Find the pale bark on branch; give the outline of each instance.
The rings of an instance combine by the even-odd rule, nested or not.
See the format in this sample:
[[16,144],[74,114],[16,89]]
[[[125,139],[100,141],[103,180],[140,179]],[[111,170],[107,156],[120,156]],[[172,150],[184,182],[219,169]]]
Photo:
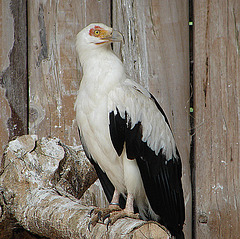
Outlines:
[[6,227],[6,223],[9,218],[27,230],[37,235],[49,238],[137,238],[169,238],[169,234],[156,222],[147,222],[140,220],[135,220],[127,218],[119,220],[107,229],[106,225],[98,223],[90,232],[87,227],[90,221],[89,212],[94,207],[88,207],[83,205],[80,199],[89,186],[94,183],[97,177],[94,170],[89,162],[85,157],[82,149],[77,150],[62,144],[58,139],[46,138],[38,140],[36,136],[25,135],[11,141],[2,158],[0,172],[0,228]]

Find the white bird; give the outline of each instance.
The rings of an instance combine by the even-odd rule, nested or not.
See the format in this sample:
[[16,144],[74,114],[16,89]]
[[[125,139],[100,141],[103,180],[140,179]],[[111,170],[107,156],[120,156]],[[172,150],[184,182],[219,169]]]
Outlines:
[[[101,23],[93,23],[81,30],[77,36],[76,47],[83,70],[83,75],[75,105],[76,115],[81,141],[87,156],[94,166],[110,204],[108,209],[95,210],[95,214],[101,211],[103,218],[111,212],[109,220],[110,224],[115,222],[119,218],[126,216],[146,220],[154,220],[159,222],[163,225],[177,238],[185,238],[182,231],[185,218],[184,200],[181,180],[182,174],[181,160],[166,115],[154,97],[144,87],[132,80],[127,78],[123,64],[111,49],[111,42],[119,42],[124,39],[120,33]],[[97,223],[98,217],[96,214],[92,220],[93,225]]]

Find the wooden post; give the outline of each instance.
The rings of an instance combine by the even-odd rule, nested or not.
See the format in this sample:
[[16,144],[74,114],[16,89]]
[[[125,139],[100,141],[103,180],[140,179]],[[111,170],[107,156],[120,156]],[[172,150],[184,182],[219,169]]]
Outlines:
[[240,26],[240,2],[235,0],[223,1],[194,0],[194,100],[195,122],[195,136],[196,190],[196,238],[239,238],[240,225],[239,221],[240,215],[240,172],[240,128],[239,124],[240,94],[240,40],[239,36]]
[[[122,47],[120,55],[122,55],[125,67],[130,77],[149,89],[158,100],[169,118],[181,156],[183,165],[183,182],[186,210],[186,219],[184,229],[186,238],[191,238],[191,227],[192,217],[191,208],[192,204],[191,187],[189,158],[190,144],[189,131],[190,129],[189,122],[189,46],[188,41],[189,37],[188,30],[188,1],[184,0],[178,1],[125,1],[118,0],[113,2],[113,27],[122,32],[125,38],[125,43]],[[119,53],[119,48],[115,50]]]

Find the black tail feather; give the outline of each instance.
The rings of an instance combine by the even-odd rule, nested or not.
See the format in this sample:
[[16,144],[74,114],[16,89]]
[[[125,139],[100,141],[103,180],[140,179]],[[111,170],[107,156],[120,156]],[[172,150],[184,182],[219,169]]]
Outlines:
[[183,231],[180,232],[175,235],[175,238],[177,239],[185,239],[185,237]]

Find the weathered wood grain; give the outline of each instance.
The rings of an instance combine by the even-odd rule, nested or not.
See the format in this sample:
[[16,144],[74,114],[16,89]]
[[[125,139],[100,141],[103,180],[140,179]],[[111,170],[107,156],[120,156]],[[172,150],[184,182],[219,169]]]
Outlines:
[[[1,95],[1,101],[2,103],[0,107],[2,116],[0,121],[3,121],[3,134],[1,138],[1,148],[0,152],[2,152],[2,146],[6,143],[8,139],[18,135],[26,134],[28,131],[28,105],[27,96],[28,92],[27,85],[28,87],[27,78],[27,39],[26,4],[26,0],[9,0],[0,2],[0,11],[1,15],[0,22],[0,86],[5,89],[4,95]],[[4,111],[5,103],[10,107],[11,111],[10,115]]]
[[98,1],[94,0],[86,1],[69,0],[65,1],[49,1],[38,0],[34,1],[29,1],[28,8],[29,20],[28,24],[29,28],[28,32],[29,36],[29,80],[30,92],[29,97],[30,101],[29,124],[31,134],[37,134],[40,136],[54,136],[58,137],[65,143],[73,145],[79,144],[79,138],[75,121],[75,116],[74,105],[81,77],[81,71],[76,54],[75,47],[75,42],[76,34],[85,26],[91,22],[102,22],[110,25],[110,1]]
[[188,1],[184,0],[178,1],[136,1],[118,0],[113,2],[113,26],[124,34],[125,44],[120,48],[115,49],[119,55],[122,55],[125,67],[130,77],[149,89],[157,99],[163,108],[167,115],[171,124],[183,163],[183,184],[185,197],[186,211],[186,223],[184,231],[187,238],[191,238],[191,226],[192,218],[191,207],[192,203],[189,160],[190,142],[189,132],[190,128],[189,123],[189,46],[188,41],[189,37],[188,30]]
[[[178,1],[111,1],[99,1],[95,0],[81,1],[74,0],[60,1],[51,1],[37,0],[28,2],[28,66],[29,88],[29,118],[26,114],[27,106],[26,85],[22,84],[21,79],[28,79],[24,76],[14,83],[6,80],[9,89],[13,86],[20,90],[16,96],[13,91],[8,91],[15,101],[17,115],[12,111],[14,117],[29,119],[29,131],[40,136],[57,136],[65,143],[73,145],[80,144],[75,123],[75,113],[73,109],[81,76],[81,71],[75,51],[75,36],[82,28],[91,22],[102,22],[108,25],[113,24],[116,29],[124,33],[126,42],[121,52],[127,70],[130,76],[146,87],[155,95],[167,114],[173,129],[183,162],[183,180],[187,209],[186,213],[187,217],[186,224],[187,238],[190,234],[191,208],[190,177],[188,160],[189,156],[189,135],[188,102],[189,98],[188,69],[188,9],[186,0]],[[15,71],[18,77],[27,64],[22,54],[27,52],[24,41],[18,41],[23,35],[26,25],[23,21],[19,21],[18,28],[13,28],[14,18],[8,15],[5,10],[10,1],[1,1],[2,17],[7,16],[11,19],[8,23],[12,28],[7,29],[9,40],[0,42],[2,54],[0,60],[6,70],[10,63],[18,70],[9,69],[4,79]],[[26,16],[25,1],[12,0],[13,7],[18,4],[20,13],[19,17]],[[23,126],[12,123],[10,135],[22,133]],[[6,57],[13,45],[13,32],[16,39],[14,46],[21,50],[15,51],[14,47],[10,61],[16,64],[6,62]],[[8,25],[1,26],[1,33]],[[3,124],[8,120],[8,113]],[[26,131],[26,119],[24,122]]]
[[[14,35],[13,18],[11,12],[10,5],[10,1],[0,1],[0,112],[0,136],[1,134],[0,141],[0,157],[1,157],[4,151],[4,149],[7,144],[9,138],[8,121],[10,119],[11,115],[11,109],[9,105],[8,100],[6,96],[6,90],[3,86],[3,82],[2,75],[4,71],[8,68],[10,63],[8,55],[11,50],[14,40]],[[0,167],[1,169],[1,164]]]
[[[0,85],[0,111],[1,109],[0,118],[0,154],[0,158],[2,157],[4,150],[5,146],[6,147],[9,137],[8,125],[7,124],[8,121],[11,116],[11,109],[6,98],[5,93],[5,89],[3,89]],[[0,163],[0,167],[1,169],[1,165]]]
[[201,1],[194,1],[194,98],[195,124],[195,134],[196,190],[196,238],[239,238],[240,224],[240,200],[239,202],[240,194],[240,129],[239,125],[240,121],[240,47],[239,30],[240,32],[240,2],[235,0],[223,1],[215,1],[199,0]]

